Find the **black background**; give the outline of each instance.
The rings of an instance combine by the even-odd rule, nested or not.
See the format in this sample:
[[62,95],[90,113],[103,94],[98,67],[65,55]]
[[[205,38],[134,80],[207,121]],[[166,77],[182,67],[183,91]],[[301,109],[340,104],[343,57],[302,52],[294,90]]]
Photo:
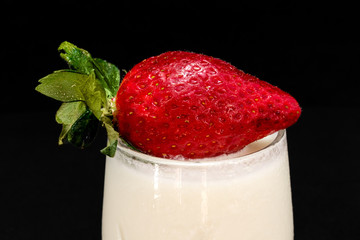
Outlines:
[[253,2],[227,4],[223,1],[212,3],[208,1],[205,6],[188,1],[173,4],[147,3],[112,3],[105,2],[80,4],[68,1],[59,3],[2,3],[1,14],[1,82],[0,120],[1,125],[0,166],[0,219],[0,239],[8,240],[33,239],[101,239],[101,211],[105,158],[97,151],[105,145],[104,132],[100,132],[96,142],[86,152],[67,146],[57,147],[57,138],[61,128],[54,122],[54,115],[59,103],[43,96],[35,91],[37,80],[53,71],[67,67],[58,54],[57,48],[62,41],[69,41],[91,52],[93,56],[105,59],[126,70],[145,58],[170,50],[185,50],[203,53],[226,60],[241,69],[273,84],[292,94],[299,102],[303,109],[303,113],[298,123],[288,129],[288,138],[293,198],[296,240],[327,239],[356,239],[359,226],[360,204],[359,156],[356,152],[359,132],[359,100],[358,71],[360,52],[356,5],[328,1],[325,5],[308,4],[304,2]]

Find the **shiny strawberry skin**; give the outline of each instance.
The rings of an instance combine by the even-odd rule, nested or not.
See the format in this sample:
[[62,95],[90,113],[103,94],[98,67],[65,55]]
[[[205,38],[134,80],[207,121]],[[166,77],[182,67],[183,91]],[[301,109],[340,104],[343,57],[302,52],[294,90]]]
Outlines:
[[248,144],[278,130],[287,128],[296,122],[301,112],[299,105],[293,97],[276,87],[242,71],[222,60],[201,54],[179,51],[172,51],[146,59],[138,64],[125,75],[116,97],[116,111],[115,116],[121,137],[143,152],[159,157],[174,158],[180,155],[186,159],[210,157],[232,153],[238,151]]

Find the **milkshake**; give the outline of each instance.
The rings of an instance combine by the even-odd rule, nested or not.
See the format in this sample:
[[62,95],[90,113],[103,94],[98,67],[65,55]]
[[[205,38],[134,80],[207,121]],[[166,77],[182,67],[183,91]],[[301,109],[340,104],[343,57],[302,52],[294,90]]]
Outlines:
[[283,130],[249,145],[239,152],[235,154],[213,158],[187,161],[162,159],[140,153],[119,145],[115,158],[107,158],[106,163],[103,215],[103,240],[234,240],[243,239],[262,240],[266,239],[281,240],[288,240],[293,239],[293,228],[291,196],[286,134]]

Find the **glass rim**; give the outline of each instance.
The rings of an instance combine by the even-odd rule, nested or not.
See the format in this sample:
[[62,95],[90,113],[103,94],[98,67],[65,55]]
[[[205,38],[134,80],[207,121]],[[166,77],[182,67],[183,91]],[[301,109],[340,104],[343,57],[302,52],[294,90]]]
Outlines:
[[[274,146],[282,140],[286,135],[286,129],[278,131],[272,134],[277,134],[275,138],[269,144],[262,148],[258,150],[241,156],[237,156],[228,158],[220,158],[220,156],[208,158],[188,159],[181,160],[164,158],[152,156],[129,148],[123,145],[119,142],[117,146],[117,152],[119,151],[131,158],[131,159],[145,163],[161,165],[167,166],[196,167],[212,166],[222,164],[240,163],[251,157],[253,157],[264,152],[266,150]],[[226,156],[232,156],[230,154]]]

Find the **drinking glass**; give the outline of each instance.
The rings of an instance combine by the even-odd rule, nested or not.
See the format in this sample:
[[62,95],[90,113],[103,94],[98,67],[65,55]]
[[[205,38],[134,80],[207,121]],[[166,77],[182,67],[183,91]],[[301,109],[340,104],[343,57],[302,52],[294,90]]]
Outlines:
[[263,139],[251,144],[239,153],[207,159],[189,160],[175,160],[153,157],[119,145],[115,157],[106,159],[102,232],[103,240],[248,240],[293,240],[293,223],[291,193],[286,134],[286,130],[281,130]]

